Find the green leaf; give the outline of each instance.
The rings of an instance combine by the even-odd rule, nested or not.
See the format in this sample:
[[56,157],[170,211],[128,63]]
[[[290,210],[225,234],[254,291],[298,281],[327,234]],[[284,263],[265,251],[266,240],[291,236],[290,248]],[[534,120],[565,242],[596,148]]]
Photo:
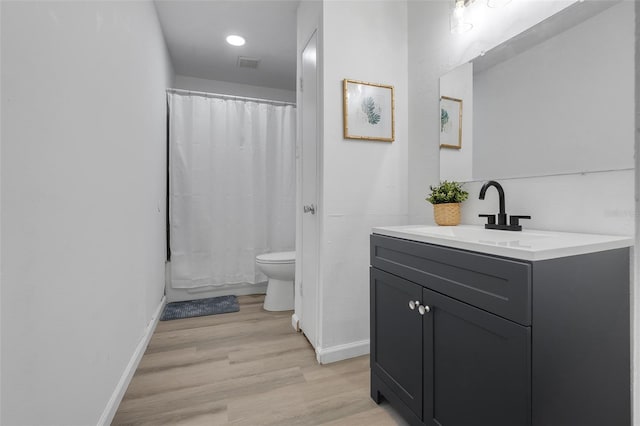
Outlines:
[[367,115],[367,119],[368,123],[373,125],[378,124],[381,118],[380,114],[378,114],[375,110],[376,105],[374,99],[371,97],[364,97],[361,103],[361,108],[363,112]]
[[441,132],[445,131],[444,130],[445,125],[447,124],[449,120],[449,116],[447,111],[443,108],[441,108]]
[[459,203],[465,201],[468,197],[468,192],[463,190],[461,183],[453,181],[445,181],[436,186],[430,186],[431,194],[425,199],[433,204],[452,203]]

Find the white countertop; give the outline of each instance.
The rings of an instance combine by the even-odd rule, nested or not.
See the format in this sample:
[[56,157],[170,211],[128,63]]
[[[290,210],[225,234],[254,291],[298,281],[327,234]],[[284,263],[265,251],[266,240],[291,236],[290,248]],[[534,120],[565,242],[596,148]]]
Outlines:
[[633,246],[633,237],[532,230],[514,231],[492,230],[486,229],[482,226],[463,225],[448,226],[407,225],[406,226],[374,227],[372,233],[395,237],[484,253],[531,261],[550,259],[588,253]]

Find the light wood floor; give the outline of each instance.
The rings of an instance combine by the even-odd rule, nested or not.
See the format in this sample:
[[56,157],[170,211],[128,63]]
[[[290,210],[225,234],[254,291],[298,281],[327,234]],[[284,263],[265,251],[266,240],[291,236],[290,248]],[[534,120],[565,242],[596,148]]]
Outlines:
[[404,424],[387,404],[376,405],[369,397],[369,357],[365,356],[321,366],[317,364],[314,351],[304,336],[294,331],[291,325],[291,312],[267,312],[262,309],[263,295],[239,296],[240,312],[179,320],[160,322],[123,399],[112,424],[117,425],[321,425],[391,425]]

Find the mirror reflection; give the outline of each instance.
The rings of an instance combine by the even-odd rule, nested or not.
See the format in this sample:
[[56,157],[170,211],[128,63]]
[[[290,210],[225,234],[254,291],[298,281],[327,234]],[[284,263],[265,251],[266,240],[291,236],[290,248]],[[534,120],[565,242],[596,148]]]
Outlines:
[[[584,2],[575,4],[522,34],[442,76],[440,80],[441,120],[440,176],[442,180],[466,181],[576,173],[633,168],[634,108],[634,40],[633,3]],[[463,109],[459,127],[462,137],[458,148],[442,141],[450,141],[456,123],[450,119],[453,110],[449,98],[460,99]],[[449,121],[442,123],[448,114]]]

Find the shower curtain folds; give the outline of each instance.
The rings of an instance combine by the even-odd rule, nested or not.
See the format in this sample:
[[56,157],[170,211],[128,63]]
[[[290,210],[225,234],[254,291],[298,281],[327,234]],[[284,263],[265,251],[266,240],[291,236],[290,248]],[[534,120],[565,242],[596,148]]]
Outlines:
[[170,124],[169,151],[171,271],[171,284],[173,288],[191,288],[242,283],[255,283],[267,280],[255,267],[255,256],[264,252],[292,250],[294,245],[295,219],[295,107],[291,105],[277,105],[243,100],[184,94],[168,91]]

